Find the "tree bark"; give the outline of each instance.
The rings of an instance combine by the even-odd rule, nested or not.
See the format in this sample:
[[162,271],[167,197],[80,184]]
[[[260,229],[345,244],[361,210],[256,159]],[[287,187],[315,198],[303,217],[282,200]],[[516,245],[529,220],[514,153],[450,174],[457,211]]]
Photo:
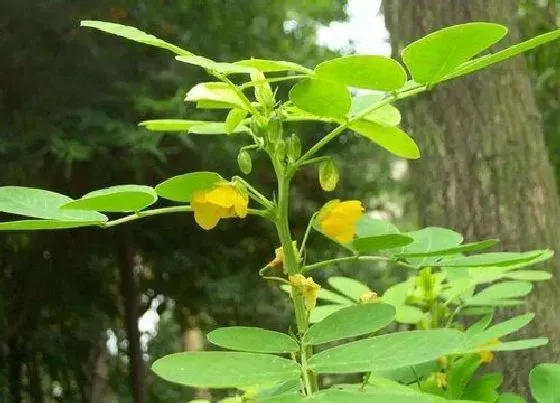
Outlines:
[[119,262],[120,288],[124,311],[125,328],[128,342],[129,368],[129,373],[133,398],[135,403],[146,403],[145,365],[140,344],[140,336],[138,327],[139,311],[139,298],[136,277],[134,272],[135,266],[134,253],[129,233],[125,231],[120,232],[119,251]]
[[[560,205],[554,174],[548,159],[541,123],[524,58],[518,57],[479,73],[444,84],[402,106],[405,125],[408,131],[418,142],[423,155],[421,159],[410,164],[412,187],[417,199],[420,224],[450,227],[462,233],[468,241],[497,237],[502,238],[501,248],[512,251],[547,247],[558,250],[560,245]],[[398,56],[404,45],[445,26],[472,21],[490,21],[505,24],[510,30],[507,42],[519,42],[520,37],[516,19],[517,1],[510,0],[383,0],[383,6],[393,52]],[[508,354],[498,354],[497,365],[505,374],[504,390],[527,393],[528,371],[538,362],[560,362],[560,311],[554,308],[560,299],[559,259],[555,258],[546,265],[555,277],[550,281],[538,284],[524,310],[538,313],[533,323],[519,335],[530,337],[547,336],[551,340],[547,347]]]

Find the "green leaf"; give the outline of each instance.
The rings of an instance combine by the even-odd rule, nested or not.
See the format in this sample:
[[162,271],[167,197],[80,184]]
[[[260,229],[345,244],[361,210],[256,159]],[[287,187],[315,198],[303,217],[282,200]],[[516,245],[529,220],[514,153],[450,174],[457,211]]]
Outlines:
[[232,134],[234,131],[241,123],[244,120],[248,113],[247,111],[242,109],[234,108],[228,114],[225,123],[225,129],[227,134]]
[[371,292],[370,288],[365,285],[357,280],[347,277],[333,276],[328,279],[328,283],[335,289],[354,300],[357,301],[361,295]]
[[400,305],[396,307],[396,316],[395,320],[400,323],[409,324],[416,324],[422,320],[425,314],[422,310],[414,306],[408,305]]
[[318,79],[306,79],[298,82],[290,91],[289,96],[290,100],[299,108],[305,111],[319,116],[330,117],[337,119],[344,119],[347,115],[350,109],[351,103],[351,96],[349,91],[346,86],[340,83]]
[[[427,252],[437,251],[457,247],[463,240],[462,235],[454,231],[445,228],[435,227],[428,227],[423,229],[403,234],[414,239],[414,242],[395,252],[398,257],[404,254],[419,253],[425,254]],[[409,263],[418,267],[433,265],[438,261],[437,257],[424,256],[417,258],[407,258]]]
[[514,281],[504,282],[492,285],[484,289],[470,298],[466,299],[465,305],[493,305],[493,303],[497,301],[523,297],[529,294],[532,289],[532,285],[530,282]]
[[504,336],[512,333],[527,325],[534,317],[535,315],[531,313],[520,315],[490,327],[484,331],[468,335],[465,345],[467,349],[474,349],[486,344],[494,339],[498,339]]
[[504,342],[498,344],[494,344],[484,347],[486,350],[493,351],[514,351],[521,350],[530,349],[542,346],[547,344],[549,340],[546,338],[534,338],[532,339],[526,339]]
[[228,349],[251,352],[262,353],[287,353],[299,351],[299,346],[297,342],[289,336],[285,334],[256,327],[223,327],[211,331],[207,336],[208,340],[214,344]]
[[154,131],[158,131],[187,132],[191,127],[211,123],[220,123],[218,122],[213,122],[198,120],[169,119],[159,119],[155,120],[148,120],[140,122],[139,125],[144,127],[148,130]]
[[560,383],[560,364],[546,363],[537,366],[530,372],[529,381],[532,395],[538,403],[560,403],[560,388],[557,387]]
[[369,237],[388,234],[398,234],[399,232],[396,226],[395,226],[389,222],[377,219],[375,219],[364,214],[357,223],[356,228],[356,233],[358,237]]
[[160,196],[166,199],[178,202],[190,202],[194,192],[211,188],[215,184],[223,179],[220,175],[214,172],[193,172],[172,177],[157,185],[155,188],[156,193]]
[[349,128],[361,135],[371,140],[396,156],[409,159],[416,159],[420,157],[420,152],[417,145],[413,139],[400,129],[395,127],[384,126],[372,121],[364,119],[361,119],[350,123]]
[[330,315],[321,321],[315,324],[307,331],[302,340],[304,344],[316,345],[339,340],[346,338],[364,335],[373,333],[391,323],[395,316],[395,308],[391,305],[379,303],[364,304],[349,306],[338,311]]
[[475,22],[447,27],[432,33],[406,46],[402,53],[403,59],[414,80],[419,83],[435,83],[442,80],[445,76],[462,64],[500,40],[507,32],[507,27],[498,24],[482,22]]
[[133,41],[150,45],[168,50],[179,55],[193,55],[193,54],[177,46],[164,41],[152,35],[139,30],[134,27],[113,23],[89,20],[83,20],[80,24],[81,26],[94,28],[107,33],[123,37]]
[[376,251],[395,248],[405,246],[413,242],[413,239],[407,236],[399,234],[387,234],[377,236],[357,238],[352,243],[353,248],[360,253],[369,253]]
[[387,289],[381,298],[383,302],[389,303],[395,306],[400,305],[404,305],[409,293],[413,288],[409,281],[404,281],[406,282],[399,283],[392,286]]
[[467,385],[481,364],[478,354],[474,355],[467,355],[458,359],[458,360],[454,362],[447,374],[448,378],[447,387],[449,396],[457,397],[461,397]]
[[141,185],[118,185],[88,193],[78,200],[72,201],[62,205],[60,209],[81,210],[88,210],[110,212],[127,212],[138,211],[143,209],[157,201],[157,195],[152,187]]
[[[363,117],[364,119],[376,122],[382,125],[391,126],[398,126],[401,120],[401,115],[398,109],[392,105],[387,104],[377,107]],[[352,98],[352,103],[350,111],[350,115],[353,117],[362,113],[369,109],[374,107],[379,104],[383,100],[385,96],[381,94],[369,94],[367,95],[359,96]]]
[[185,101],[199,102],[202,101],[211,101],[235,105],[237,107],[243,109],[247,109],[245,102],[228,84],[220,82],[206,82],[204,83],[200,83],[196,85],[186,94]]
[[496,402],[497,403],[527,403],[525,399],[518,395],[513,393],[507,392],[502,394]]
[[236,107],[236,105],[224,102],[213,101],[205,100],[201,100],[196,102],[196,108],[201,109],[232,109]]
[[317,299],[325,300],[331,302],[338,304],[346,305],[350,305],[353,304],[353,301],[336,293],[335,293],[324,288],[320,288],[317,295]]
[[227,74],[232,73],[250,73],[253,69],[231,63],[216,62],[210,59],[201,56],[195,55],[186,55],[184,56],[176,56],[175,59],[181,62],[189,64],[198,66],[205,69]]
[[20,220],[18,221],[0,222],[0,231],[48,230],[65,229],[93,226],[104,223],[107,220],[99,221],[70,221],[48,220]]
[[[203,125],[197,125],[190,128],[189,133],[192,134],[210,135],[227,134],[227,128],[225,123],[208,123]],[[249,133],[250,129],[243,125],[239,125],[228,134],[245,133]]]
[[500,373],[487,373],[475,379],[472,379],[467,386],[461,398],[482,402],[495,402],[499,396],[499,392],[497,391],[503,380],[503,375]]
[[496,238],[487,240],[465,244],[454,247],[444,249],[434,250],[422,252],[412,252],[400,253],[396,254],[397,257],[402,258],[429,257],[435,257],[451,255],[462,253],[471,252],[477,251],[489,248],[495,245],[499,242]]
[[330,315],[340,310],[348,305],[334,304],[325,305],[317,306],[311,311],[310,316],[310,320],[309,318],[310,323],[315,323],[319,322],[323,320]]
[[459,257],[453,257],[447,258],[441,261],[440,264],[447,267],[466,267],[489,266],[507,266],[528,261],[539,258],[547,250],[533,250],[535,251],[519,252],[490,252],[471,256]]
[[516,280],[535,281],[539,281],[548,280],[552,278],[552,274],[546,271],[536,270],[517,270],[512,272],[506,272],[503,277]]
[[[100,213],[91,211],[73,211],[60,209],[60,206],[69,202],[73,201],[70,197],[57,193],[40,189],[15,186],[4,186],[0,188],[0,212],[19,215],[48,220],[63,221],[81,221],[99,223],[105,222],[108,220],[106,216]],[[33,226],[42,224],[36,224],[29,222],[26,224],[12,224],[12,226],[26,225]]]
[[308,402],[327,403],[366,403],[377,402],[406,403],[430,403],[433,401],[429,398],[412,392],[406,393],[399,391],[366,389],[365,391],[353,390],[328,389],[319,391],[306,401]]
[[314,71],[299,65],[299,64],[287,61],[270,60],[262,59],[248,59],[235,62],[234,64],[245,67],[253,68],[260,71],[264,73],[273,72],[294,71],[306,74],[310,74]]
[[435,329],[431,330],[403,332],[388,334],[338,346],[321,352],[313,356],[308,363],[310,368],[318,373],[345,373],[387,370],[413,365],[436,359],[441,356],[451,353],[461,348],[464,342],[464,337],[462,333],[451,329]]
[[514,45],[498,52],[487,55],[481,57],[462,64],[454,71],[444,78],[446,79],[450,79],[465,75],[485,68],[491,65],[508,59],[518,55],[550,41],[560,38],[560,30],[556,30],[539,35],[528,40]]
[[160,377],[168,381],[199,388],[229,388],[286,381],[299,378],[300,374],[300,366],[293,361],[272,355],[252,353],[234,352],[187,352],[168,355],[155,361],[152,366],[152,370]]
[[347,86],[351,87],[383,91],[399,90],[405,84],[407,77],[406,72],[402,66],[395,60],[384,56],[374,55],[351,55],[326,61],[316,66],[315,71],[317,76],[322,79],[339,82]]

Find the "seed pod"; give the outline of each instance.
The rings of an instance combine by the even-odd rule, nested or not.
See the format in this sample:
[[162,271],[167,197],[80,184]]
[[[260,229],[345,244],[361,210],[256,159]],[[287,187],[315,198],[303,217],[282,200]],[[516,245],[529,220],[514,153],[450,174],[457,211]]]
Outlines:
[[333,191],[338,183],[340,176],[339,170],[332,158],[328,158],[320,163],[319,170],[319,179],[321,187],[325,191]]
[[254,71],[250,73],[250,77],[252,81],[263,81],[255,85],[254,89],[255,97],[259,104],[266,110],[273,110],[275,102],[274,93],[273,93],[269,83],[265,81],[266,79],[265,75],[259,71]]
[[288,158],[288,161],[291,163],[295,162],[301,155],[301,142],[299,138],[299,137],[294,134],[292,134],[286,141],[286,154]]
[[286,156],[286,142],[282,139],[281,139],[275,143],[275,155],[279,161],[284,161],[284,160]]
[[252,160],[250,154],[246,151],[241,149],[237,157],[237,161],[239,168],[242,173],[247,175],[248,174],[252,171]]
[[283,129],[282,120],[278,117],[274,116],[269,119],[267,129],[267,133],[268,139],[270,143],[275,143],[281,139],[283,135]]

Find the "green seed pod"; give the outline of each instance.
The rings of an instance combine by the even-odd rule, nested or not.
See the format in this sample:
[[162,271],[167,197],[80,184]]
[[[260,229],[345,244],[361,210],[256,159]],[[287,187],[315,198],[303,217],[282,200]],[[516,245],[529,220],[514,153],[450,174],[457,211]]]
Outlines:
[[333,191],[335,188],[340,178],[339,170],[332,158],[328,158],[320,163],[319,170],[319,179],[321,187],[325,191]]
[[265,110],[273,110],[275,102],[274,93],[273,93],[269,83],[264,81],[266,78],[262,72],[258,71],[254,71],[250,73],[250,77],[252,81],[263,81],[255,85],[254,89],[255,97],[261,107],[262,106]]
[[284,161],[284,160],[286,156],[286,142],[282,139],[281,139],[275,143],[275,155],[279,161]]
[[274,116],[269,119],[267,129],[267,133],[268,139],[270,143],[275,143],[281,139],[283,135],[283,127],[282,120],[278,117]]
[[299,137],[294,134],[292,134],[286,141],[286,152],[288,159],[289,162],[292,163],[296,161],[301,155],[301,148],[302,150],[301,142],[299,138]]
[[247,175],[248,174],[252,171],[252,160],[250,154],[246,151],[241,149],[237,157],[237,161],[239,168],[242,173]]

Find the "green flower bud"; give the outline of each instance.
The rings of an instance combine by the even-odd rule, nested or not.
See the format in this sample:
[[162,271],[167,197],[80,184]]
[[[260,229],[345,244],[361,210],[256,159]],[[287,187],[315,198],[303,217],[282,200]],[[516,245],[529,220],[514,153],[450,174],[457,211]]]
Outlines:
[[292,163],[296,161],[301,155],[301,142],[299,138],[299,137],[294,134],[292,134],[286,141],[286,152],[288,159],[289,162]]
[[283,134],[283,127],[282,120],[278,117],[274,116],[269,119],[267,129],[267,133],[268,139],[270,143],[275,143],[282,138]]
[[237,157],[237,161],[240,171],[244,174],[249,174],[252,170],[252,160],[250,154],[246,151],[241,149]]
[[321,187],[325,191],[333,191],[335,188],[340,178],[339,170],[332,158],[328,158],[320,163],[319,170],[319,179]]
[[281,139],[275,143],[275,155],[279,161],[284,161],[284,160],[286,156],[286,142],[282,139]]
[[255,85],[254,89],[255,97],[259,104],[266,110],[273,110],[275,102],[274,94],[268,82],[262,80],[267,80],[265,76],[262,72],[254,70],[250,74],[251,81],[264,81]]

